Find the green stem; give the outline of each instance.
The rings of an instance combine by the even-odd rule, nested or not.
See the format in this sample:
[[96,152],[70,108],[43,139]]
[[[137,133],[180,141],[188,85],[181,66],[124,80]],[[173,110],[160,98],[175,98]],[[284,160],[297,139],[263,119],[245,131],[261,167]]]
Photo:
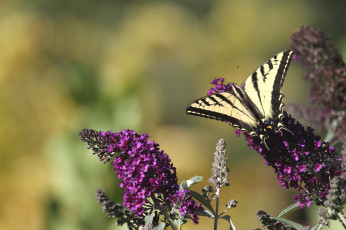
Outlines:
[[217,187],[216,192],[216,206],[215,210],[214,225],[214,230],[217,230],[218,219],[219,215],[218,216],[219,201],[219,190]]
[[344,213],[337,213],[337,217],[338,219],[345,229],[346,229],[346,219],[344,215],[342,214]]
[[316,230],[321,230],[324,226],[325,225],[320,224],[317,228]]

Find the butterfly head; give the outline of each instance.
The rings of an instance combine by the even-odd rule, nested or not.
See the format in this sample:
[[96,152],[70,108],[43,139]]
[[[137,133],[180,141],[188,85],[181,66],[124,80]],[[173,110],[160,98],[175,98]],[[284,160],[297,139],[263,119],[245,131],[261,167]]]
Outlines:
[[265,120],[267,121],[260,122],[257,133],[256,133],[262,141],[263,144],[267,150],[270,150],[268,146],[267,140],[271,138],[269,137],[272,136],[279,132],[280,132],[281,127],[279,122],[272,120]]
[[288,134],[294,135],[282,122],[279,118],[277,120],[273,119],[268,121],[264,121],[260,123],[257,133],[252,133],[257,136],[261,139],[261,140],[265,148],[269,151],[271,149],[267,146],[272,146],[273,143],[269,143],[272,142],[269,140],[276,140],[278,134],[280,136]]
[[268,131],[273,129],[273,124],[274,126],[273,122],[266,122],[265,124],[264,122],[263,132],[267,132],[267,129]]
[[276,127],[276,123],[272,120],[270,121],[266,121],[262,122],[259,126],[259,132],[260,136],[268,136],[265,134],[268,134],[272,132],[276,132],[278,131],[278,127]]

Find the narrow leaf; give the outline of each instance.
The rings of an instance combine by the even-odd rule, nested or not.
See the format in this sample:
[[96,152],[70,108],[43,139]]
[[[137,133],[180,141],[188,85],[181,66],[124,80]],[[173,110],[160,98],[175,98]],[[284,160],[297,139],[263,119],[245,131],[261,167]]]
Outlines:
[[199,202],[206,208],[210,210],[213,215],[215,216],[215,212],[210,202],[210,201],[205,198],[200,194],[194,191],[190,190],[189,195],[190,195]]
[[271,218],[279,221],[288,225],[289,225],[297,230],[306,230],[303,228],[305,227],[293,221],[283,218],[279,217],[281,218],[277,217],[271,217]]
[[205,216],[210,218],[214,218],[215,217],[209,210],[205,209],[199,212],[199,216]]
[[197,176],[193,177],[187,180],[181,182],[181,186],[185,189],[189,189],[191,186],[200,182],[204,179],[203,178],[202,176]]
[[231,217],[229,215],[225,215],[221,217],[219,217],[219,218],[223,219],[230,223],[231,223]]
[[236,230],[236,229],[232,221],[230,216],[228,215],[224,215],[226,216],[218,217],[225,220],[230,224],[230,230]]
[[281,217],[289,213],[298,209],[299,209],[299,202],[297,202],[289,206],[283,210],[281,212],[278,216],[279,217]]

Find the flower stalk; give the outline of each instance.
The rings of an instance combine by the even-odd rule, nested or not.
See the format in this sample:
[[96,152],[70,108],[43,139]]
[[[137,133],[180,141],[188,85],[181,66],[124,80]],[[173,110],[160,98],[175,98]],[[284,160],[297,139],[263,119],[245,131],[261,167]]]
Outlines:
[[346,230],[346,218],[343,214],[342,212],[339,212],[336,214],[339,221],[341,223]]
[[215,211],[214,226],[214,230],[217,230],[218,221],[219,217],[218,210],[219,212],[219,194],[220,190],[221,189],[217,188],[215,193],[216,197],[215,202],[216,202],[215,207]]
[[215,203],[216,201],[214,220],[214,230],[218,229],[217,228],[219,216],[219,205],[220,189],[224,186],[229,186],[229,182],[228,178],[229,170],[226,165],[227,165],[228,160],[226,156],[226,146],[225,141],[221,138],[218,142],[216,146],[216,150],[214,154],[214,161],[212,165],[212,175],[209,180],[209,182],[215,186]]

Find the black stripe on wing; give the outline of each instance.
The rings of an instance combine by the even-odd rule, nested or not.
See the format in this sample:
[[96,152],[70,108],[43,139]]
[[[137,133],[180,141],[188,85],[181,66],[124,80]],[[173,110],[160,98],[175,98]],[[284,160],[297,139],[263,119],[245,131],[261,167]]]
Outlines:
[[[255,121],[263,118],[263,116],[262,114],[257,107],[251,100],[246,93],[242,88],[234,84],[233,83],[232,88],[234,95],[242,105],[243,107],[243,109],[241,111],[244,115],[251,119]],[[247,114],[242,111],[246,110],[248,114]]]
[[[208,98],[212,98],[216,97],[221,100],[221,101],[217,103],[224,102],[225,102],[231,106],[230,111],[231,109],[231,117],[235,113],[239,113],[251,120],[256,121],[257,117],[255,113],[259,111],[251,108],[255,107],[252,103],[244,94],[243,90],[237,86],[233,84],[232,86],[233,92],[231,95],[235,103],[236,101],[243,107],[241,108],[240,108],[223,95],[223,93],[218,94],[214,94]],[[235,118],[238,120],[240,119]]]
[[[251,126],[238,119],[238,117],[245,117],[245,116],[254,121],[255,120],[248,112],[245,108],[240,108],[237,106],[230,100],[221,93],[220,94],[216,94],[199,99],[193,102],[188,106],[186,112],[188,114],[218,120],[225,121],[229,122],[232,126],[237,127],[246,128]],[[229,94],[235,101],[239,101],[233,94]],[[238,105],[243,105],[240,101]],[[226,111],[224,113],[220,111]]]
[[237,123],[238,119],[235,119],[235,118],[223,113],[221,113],[214,111],[196,107],[188,107],[186,113],[187,111],[187,114],[204,117],[213,119],[217,120],[226,121],[233,123]]
[[257,135],[257,130],[255,130],[255,127],[243,122],[240,120],[234,117],[230,116],[229,115],[213,111],[200,108],[192,107],[188,107],[187,111],[187,114],[203,117],[222,121],[229,122],[229,124],[235,128],[238,128],[242,130],[247,132],[252,135]]
[[[267,76],[269,73],[274,67],[271,61],[271,58],[264,63],[264,64],[260,66],[259,71],[260,69],[260,76],[263,82],[266,83]],[[262,111],[264,111],[262,99],[260,91],[258,84],[258,79],[259,81],[258,74],[258,70],[254,72],[253,73],[251,76],[251,80],[253,87],[257,93],[258,98],[262,109]],[[277,55],[276,55],[272,58],[276,59],[277,57]],[[269,68],[267,69],[269,70],[265,71],[265,67]],[[244,86],[244,82],[243,85],[241,86]],[[265,115],[264,113],[263,115]]]
[[259,113],[254,113],[256,114],[263,115],[259,118],[270,118],[280,113],[283,106],[282,101],[283,96],[280,91],[284,81],[284,78],[287,72],[293,51],[288,50],[280,52],[268,60],[261,66],[249,77],[244,81],[241,87],[245,94],[249,95],[249,100],[253,102],[257,106]]
[[272,95],[272,99],[271,100],[273,112],[276,114],[281,113],[281,112],[283,105],[282,101],[283,95],[282,93],[281,95],[280,89],[282,88],[284,81],[286,75],[292,58],[293,51],[287,50],[288,51],[284,51],[280,63],[275,79],[273,87]]
[[[258,82],[257,71],[256,71],[251,75],[251,79],[254,89],[256,90],[260,105],[261,105],[262,111],[264,111],[262,100],[260,95],[260,91],[258,86]],[[264,70],[264,66],[263,64],[260,68],[261,73],[264,78],[263,80],[265,83],[265,75]],[[264,115],[266,114],[262,114],[262,118]]]

